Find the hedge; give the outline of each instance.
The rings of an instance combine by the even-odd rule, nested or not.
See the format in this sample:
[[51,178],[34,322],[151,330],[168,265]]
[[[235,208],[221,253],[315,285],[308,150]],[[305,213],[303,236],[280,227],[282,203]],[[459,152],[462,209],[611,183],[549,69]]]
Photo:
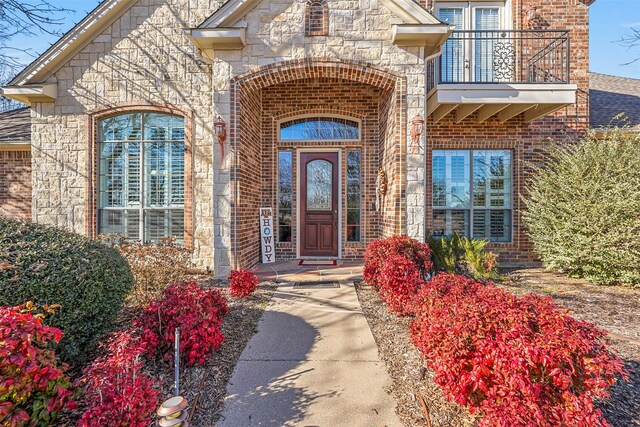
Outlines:
[[90,239],[61,229],[13,220],[0,217],[0,305],[15,306],[31,301],[38,305],[60,304],[56,314],[45,319],[48,324],[62,330],[64,335],[57,348],[57,353],[65,361],[75,367],[82,365],[96,346],[102,335],[111,328],[122,306],[124,298],[133,285],[134,279],[126,261],[117,251]]
[[640,286],[640,136],[618,130],[609,134],[603,139],[598,139],[592,134],[588,135],[577,145],[558,145],[551,149],[545,164],[537,168],[529,188],[529,194],[525,199],[527,209],[523,215],[527,231],[536,251],[548,267],[586,278],[594,283],[607,284],[619,283]]
[[490,284],[484,284],[463,276],[443,273],[428,282],[419,291],[414,302],[415,318],[411,327],[412,340],[435,373],[434,381],[442,387],[446,396],[482,415],[480,425],[484,427],[571,426],[609,426],[594,404],[594,400],[610,397],[608,391],[623,372],[622,361],[608,350],[605,332],[586,322],[576,320],[548,297],[529,295],[519,298]]

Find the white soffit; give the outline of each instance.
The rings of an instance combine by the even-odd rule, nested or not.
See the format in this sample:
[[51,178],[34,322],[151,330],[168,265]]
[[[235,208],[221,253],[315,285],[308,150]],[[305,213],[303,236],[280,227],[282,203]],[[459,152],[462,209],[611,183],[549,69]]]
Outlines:
[[437,53],[453,31],[453,26],[438,23],[440,24],[413,24],[393,25],[393,43],[399,46],[420,46],[425,47],[425,57],[430,56]]
[[53,102],[57,97],[57,83],[49,83],[42,85],[24,85],[6,86],[1,89],[3,96],[30,105],[35,102]]
[[577,85],[573,84],[439,84],[428,97],[435,96],[437,104],[485,104],[506,103],[513,104],[517,103],[530,104],[572,104],[576,102]]

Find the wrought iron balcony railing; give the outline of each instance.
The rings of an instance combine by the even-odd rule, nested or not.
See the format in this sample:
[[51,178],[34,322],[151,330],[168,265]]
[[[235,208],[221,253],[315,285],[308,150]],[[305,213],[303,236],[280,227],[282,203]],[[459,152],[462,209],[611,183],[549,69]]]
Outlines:
[[475,31],[454,31],[443,47],[442,54],[429,62],[427,68],[429,89],[438,84],[469,83],[477,84],[492,83],[568,84],[570,80],[570,40],[567,31],[509,30],[479,30]]

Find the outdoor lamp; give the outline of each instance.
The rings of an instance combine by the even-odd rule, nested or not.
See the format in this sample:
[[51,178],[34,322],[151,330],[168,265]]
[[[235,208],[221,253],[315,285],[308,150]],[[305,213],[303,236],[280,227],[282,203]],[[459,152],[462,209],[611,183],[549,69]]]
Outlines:
[[420,138],[423,133],[425,120],[421,118],[421,116],[417,114],[413,119],[411,123],[412,124],[411,129],[411,138],[414,149],[416,149],[420,146],[419,141],[420,143]]
[[224,157],[224,145],[226,141],[227,137],[226,127],[226,123],[222,117],[219,114],[214,124],[214,128],[221,150],[222,157]]

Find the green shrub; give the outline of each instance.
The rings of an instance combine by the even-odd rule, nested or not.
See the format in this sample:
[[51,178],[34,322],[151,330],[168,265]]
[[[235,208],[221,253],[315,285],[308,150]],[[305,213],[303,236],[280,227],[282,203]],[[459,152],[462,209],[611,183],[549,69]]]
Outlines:
[[186,280],[190,269],[193,265],[191,259],[192,252],[188,249],[175,243],[175,238],[166,238],[157,243],[142,244],[128,240],[123,236],[115,235],[100,235],[100,241],[115,248],[128,262],[132,273],[135,279],[135,285],[126,298],[127,304],[132,307],[142,307],[159,298],[163,290],[171,285]]
[[465,274],[477,278],[494,277],[497,265],[496,260],[496,255],[486,250],[487,240],[475,239],[470,239],[455,233],[450,237],[439,237],[428,236],[427,241],[431,249],[435,272],[446,271],[444,272]]
[[564,271],[600,284],[623,283],[640,286],[640,137],[617,130],[598,140],[594,134],[589,134],[577,145],[563,146],[557,145],[548,151],[548,159],[545,165],[537,167],[525,201],[527,209],[524,215],[527,230],[537,252],[548,268]]
[[17,221],[0,217],[0,305],[15,306],[31,301],[38,305],[48,305],[57,304],[61,306],[55,315],[47,318],[47,323],[62,330],[64,335],[56,351],[63,360],[77,367],[86,361],[88,355],[96,346],[102,334],[111,327],[134,280],[126,261],[117,251],[85,237],[56,228]]

